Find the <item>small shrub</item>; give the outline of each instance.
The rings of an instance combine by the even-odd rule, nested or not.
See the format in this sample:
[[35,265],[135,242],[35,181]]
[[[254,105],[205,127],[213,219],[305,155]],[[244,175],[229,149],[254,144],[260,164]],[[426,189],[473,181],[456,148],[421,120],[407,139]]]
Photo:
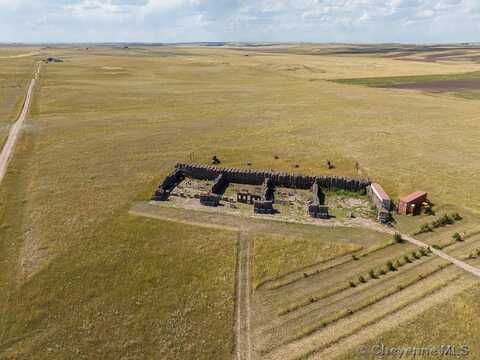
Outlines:
[[308,278],[309,275],[307,273],[303,273],[304,278]]
[[457,212],[453,213],[452,212],[451,216],[455,221],[459,221],[463,219],[461,215]]
[[396,267],[398,268],[404,265],[399,258],[395,263]]
[[434,244],[433,243],[432,248],[437,250],[441,250],[441,246],[437,245],[439,244]]
[[431,224],[431,225],[433,228],[437,228],[441,226],[441,222],[438,218],[437,220],[434,220]]
[[413,259],[420,259],[421,256],[418,255],[416,251],[412,251],[412,254],[411,252]]
[[426,223],[421,226],[419,232],[418,230],[418,234],[426,233],[430,232],[434,231],[433,230],[432,226],[428,223]]
[[454,224],[455,220],[447,214],[445,214],[440,218],[440,222],[442,226]]
[[363,275],[360,275],[359,278],[358,278],[361,283],[366,283],[367,281]]
[[382,268],[382,270],[381,268],[379,272],[380,274],[382,276],[386,274],[386,270]]
[[421,256],[426,256],[430,253],[429,252],[428,248],[422,247],[420,250]]
[[350,281],[349,283],[350,287],[354,288],[355,287],[357,286],[355,282],[354,281]]
[[374,270],[372,268],[369,272],[369,276],[373,279],[376,279],[377,277],[377,275],[376,275]]
[[358,261],[359,259],[357,255],[353,254],[352,257],[352,258],[354,261]]
[[395,233],[393,236],[394,241],[398,243],[402,243],[403,241],[403,239],[400,233]]
[[413,261],[408,257],[410,256],[406,255],[403,257],[406,263],[410,263]]
[[458,242],[459,241],[463,241],[463,237],[457,232],[453,234],[452,237],[454,240]]
[[389,271],[396,271],[397,269],[392,262],[393,261],[388,261],[387,263],[387,267]]

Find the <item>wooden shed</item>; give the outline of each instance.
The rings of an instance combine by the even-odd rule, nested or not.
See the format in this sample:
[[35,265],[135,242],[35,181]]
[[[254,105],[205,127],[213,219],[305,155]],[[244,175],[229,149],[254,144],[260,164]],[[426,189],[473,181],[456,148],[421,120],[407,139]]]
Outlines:
[[422,204],[427,201],[427,193],[423,191],[418,191],[404,197],[400,199],[398,208],[398,212],[405,215],[409,214],[414,213],[421,208]]

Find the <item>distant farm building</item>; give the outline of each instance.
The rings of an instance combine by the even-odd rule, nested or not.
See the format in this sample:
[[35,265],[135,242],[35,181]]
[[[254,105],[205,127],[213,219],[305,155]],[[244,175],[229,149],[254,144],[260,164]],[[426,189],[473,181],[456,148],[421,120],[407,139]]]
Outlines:
[[404,197],[400,199],[398,208],[398,212],[405,215],[409,214],[413,214],[417,211],[422,207],[423,203],[427,202],[427,193],[423,191],[418,191]]
[[62,63],[63,61],[63,59],[54,57],[49,57],[44,61],[47,63]]

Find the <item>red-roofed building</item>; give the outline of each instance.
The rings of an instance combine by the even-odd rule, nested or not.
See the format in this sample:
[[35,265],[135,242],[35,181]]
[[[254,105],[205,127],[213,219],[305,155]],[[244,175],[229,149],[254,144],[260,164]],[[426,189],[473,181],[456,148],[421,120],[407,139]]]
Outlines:
[[398,212],[405,215],[416,212],[416,210],[421,208],[422,204],[427,201],[427,193],[423,191],[418,191],[404,197],[400,199],[398,208]]

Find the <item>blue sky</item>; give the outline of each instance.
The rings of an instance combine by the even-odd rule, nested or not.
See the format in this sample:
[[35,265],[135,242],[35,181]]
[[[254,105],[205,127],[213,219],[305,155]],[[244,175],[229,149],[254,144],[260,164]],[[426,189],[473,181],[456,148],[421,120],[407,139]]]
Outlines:
[[251,0],[35,0],[0,0],[0,42],[119,42],[124,41],[169,42],[216,41],[294,41],[317,42],[406,42],[410,43],[441,42],[467,42],[480,41],[480,0]]

